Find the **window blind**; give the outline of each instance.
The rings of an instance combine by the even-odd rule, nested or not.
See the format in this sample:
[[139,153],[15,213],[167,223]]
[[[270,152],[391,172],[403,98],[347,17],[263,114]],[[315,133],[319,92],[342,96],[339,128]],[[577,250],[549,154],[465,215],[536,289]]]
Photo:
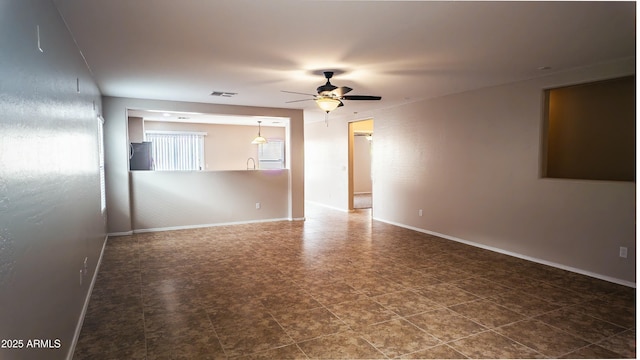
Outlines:
[[152,143],[152,153],[154,170],[165,171],[179,171],[200,170],[204,170],[204,133],[176,132],[145,132],[145,138]]
[[260,144],[258,149],[258,153],[259,169],[281,169],[285,168],[285,163],[284,142],[280,140],[269,139],[269,142],[264,144]]

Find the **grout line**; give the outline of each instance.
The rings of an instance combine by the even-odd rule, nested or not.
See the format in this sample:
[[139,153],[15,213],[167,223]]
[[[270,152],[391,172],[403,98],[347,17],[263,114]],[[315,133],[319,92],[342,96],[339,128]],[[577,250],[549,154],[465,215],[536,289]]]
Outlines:
[[[282,276],[283,279],[288,279],[298,288],[311,298],[318,302],[319,306],[313,309],[322,308],[328,312],[337,319],[346,325],[345,330],[329,334],[324,334],[310,339],[306,339],[302,341],[295,341],[274,315],[273,311],[265,307],[265,309],[292,342],[291,344],[281,345],[253,354],[257,354],[270,350],[292,345],[296,345],[297,349],[309,359],[309,355],[304,352],[299,344],[312,340],[347,332],[351,332],[368,343],[387,359],[387,355],[368,340],[363,335],[362,329],[366,329],[371,326],[399,319],[405,321],[438,340],[438,344],[424,349],[411,352],[415,353],[438,346],[443,345],[465,356],[469,356],[463,352],[458,350],[451,345],[455,342],[475,336],[486,332],[490,332],[510,340],[543,356],[546,356],[538,351],[516,341],[503,334],[495,330],[529,320],[539,322],[565,333],[575,337],[582,338],[562,329],[557,328],[537,318],[545,314],[559,311],[563,309],[569,309],[580,313],[595,319],[602,320],[598,318],[575,308],[576,304],[560,304],[532,295],[535,299],[558,306],[558,308],[532,315],[523,314],[499,303],[496,300],[490,299],[496,296],[510,292],[526,293],[521,289],[499,283],[488,275],[483,275],[469,272],[458,278],[445,281],[435,278],[424,268],[416,267],[419,262],[415,262],[416,266],[408,266],[402,263],[396,256],[392,256],[392,245],[381,247],[374,247],[365,254],[359,254],[363,255],[362,259],[366,259],[367,256],[382,255],[373,262],[368,262],[365,264],[359,264],[359,258],[353,261],[348,261],[347,267],[338,267],[333,271],[326,271],[329,283],[338,283],[347,285],[357,293],[362,295],[389,311],[393,313],[394,317],[379,322],[353,327],[347,323],[333,312],[329,308],[324,302],[317,299],[308,289],[314,286],[312,282],[304,282],[303,279],[312,279],[314,275],[313,271],[308,273],[302,273],[300,277],[294,277],[290,274],[296,274],[296,268],[290,267],[286,273],[280,270],[284,266],[289,266],[289,264],[280,262],[287,262],[291,260],[291,256],[295,256],[294,261],[299,261],[300,249],[294,249],[289,252],[279,254],[276,252],[269,252],[267,257],[259,265],[266,266],[269,272],[274,271]],[[438,309],[444,309],[475,323],[482,327],[482,331],[449,341],[445,341],[440,339],[424,329],[411,322],[408,318],[421,314],[435,311]],[[394,270],[403,272],[415,271],[435,279],[439,282],[435,285],[442,284],[460,289],[462,291],[473,295],[478,298],[471,300],[466,300],[462,302],[447,306],[434,301],[423,295],[416,292],[417,289],[434,286],[434,284],[429,284],[417,287],[413,286],[408,286],[394,280],[393,275]],[[477,321],[454,310],[450,307],[467,304],[479,301],[488,301],[499,307],[517,313],[524,318],[512,322],[495,327],[491,327],[483,325]],[[430,302],[435,304],[436,307],[413,314],[404,316],[379,302],[376,298],[387,295],[399,293],[406,291],[411,291]],[[367,288],[359,289],[352,286],[342,277],[334,275],[346,275],[342,272],[352,267],[354,271],[354,277],[373,275],[400,285],[398,289],[373,296],[367,295]],[[312,264],[310,269],[321,271],[319,265],[341,261],[347,259],[339,252],[345,249],[349,250],[349,242],[354,238],[336,240],[335,236],[341,234],[336,232],[329,235],[325,245],[330,246],[332,250],[328,253],[315,256],[311,259]],[[245,260],[239,256],[250,258],[258,258],[270,245],[260,243],[258,247],[254,247],[255,236],[256,228],[252,226],[249,238],[242,241],[248,245],[243,246],[224,256],[226,266],[233,263]],[[135,240],[136,248],[134,253],[139,271],[138,275],[140,287],[140,298],[142,302],[142,312],[145,341],[145,352],[148,357],[149,353],[145,320],[144,293],[143,271],[144,263],[142,253],[146,253],[147,249],[142,247],[142,234],[133,236]],[[486,295],[480,296],[459,286],[461,281],[474,278],[475,278],[505,287],[505,291],[501,290],[492,295]],[[255,278],[253,276],[259,274],[258,264],[252,263],[248,263],[244,269],[233,266],[229,269],[243,281],[248,280],[263,279],[259,277]],[[190,248],[180,248],[175,245],[180,241],[179,237],[174,238],[172,234],[170,241],[164,249],[173,249],[180,259],[183,255],[187,256],[193,254]],[[220,338],[209,313],[205,311],[209,325],[210,325],[225,356],[229,356],[221,343]],[[203,237],[209,242],[213,243],[212,239],[216,240],[216,233],[207,232]],[[376,263],[381,264],[390,270],[387,272],[379,272],[374,268]],[[295,245],[300,244],[303,240],[277,240],[281,242],[284,241],[289,245]],[[282,236],[283,238],[294,237],[302,237],[303,233],[293,232]],[[224,238],[237,236],[239,235],[225,228]],[[631,330],[624,328],[620,332],[600,340],[600,342]],[[416,245],[414,241],[410,241],[405,250],[400,253],[403,254]],[[148,245],[157,239],[150,237],[145,239],[145,245]],[[562,289],[561,287],[549,282],[537,280],[554,287]],[[450,252],[444,250],[438,253],[444,256],[449,256]],[[583,338],[589,344],[581,349],[597,344]],[[403,239],[394,239],[394,243],[399,242],[403,242]],[[225,246],[223,251],[227,251],[233,248]],[[354,241],[361,241],[366,240],[366,238],[358,238]],[[205,258],[196,257],[197,263]],[[194,243],[197,247],[198,241],[192,241],[189,246]],[[202,290],[198,287],[194,290],[197,293]],[[581,304],[591,301],[582,299]],[[191,263],[183,266],[188,267],[192,267]],[[333,300],[326,304],[334,305]],[[580,294],[580,292],[573,291],[570,293]],[[167,239],[160,239],[162,244]],[[204,308],[204,305],[199,302],[197,303]],[[315,230],[315,232],[321,233],[321,230]],[[580,349],[573,349],[570,353]],[[338,302],[337,304],[342,304],[346,302]],[[153,255],[153,250],[148,252]],[[259,293],[251,293],[255,296]],[[216,257],[216,261],[221,260]],[[179,276],[184,276],[184,274],[179,274]],[[446,265],[448,268],[453,266]],[[271,228],[268,233],[271,234]],[[285,291],[278,288],[279,291]],[[606,349],[613,352],[616,351]]]
[[142,261],[140,251],[140,247],[138,239],[134,234],[132,238],[136,247],[135,251],[137,260],[137,265],[139,281],[140,293],[140,305],[142,310],[143,328],[144,342],[145,354],[145,358],[149,358],[148,337],[146,322],[144,299],[143,283],[142,274]]

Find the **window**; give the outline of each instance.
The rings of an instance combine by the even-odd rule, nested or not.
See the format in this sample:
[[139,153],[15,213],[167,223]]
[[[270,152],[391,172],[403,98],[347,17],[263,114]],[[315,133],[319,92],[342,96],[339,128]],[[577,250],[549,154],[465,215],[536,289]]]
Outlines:
[[204,137],[207,133],[191,132],[151,131],[145,132],[145,140],[152,143],[152,152],[153,166],[154,170],[167,171],[179,171],[204,170]]
[[99,115],[97,119],[98,123],[98,146],[99,168],[100,196],[101,202],[101,211],[103,214],[106,210],[106,187],[105,180],[104,157],[104,119]]
[[614,79],[545,90],[545,153],[543,167],[543,176],[554,178],[629,181],[635,181],[635,76]]
[[269,139],[267,143],[263,144],[259,144],[258,151],[258,155],[259,169],[281,169],[285,168],[284,141],[278,140]]

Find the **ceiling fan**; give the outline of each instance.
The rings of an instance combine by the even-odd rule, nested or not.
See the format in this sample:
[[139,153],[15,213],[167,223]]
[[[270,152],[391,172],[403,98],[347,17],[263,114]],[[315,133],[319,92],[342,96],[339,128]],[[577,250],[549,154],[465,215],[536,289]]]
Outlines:
[[312,96],[312,99],[306,99],[289,101],[286,103],[290,103],[302,101],[315,100],[319,107],[327,113],[339,107],[344,106],[342,100],[381,100],[381,96],[359,95],[345,95],[354,89],[344,86],[338,87],[330,83],[330,80],[333,76],[334,72],[325,70],[324,75],[327,80],[325,84],[318,87],[317,89],[317,95],[313,94],[309,94],[287,91],[281,91],[288,93]]

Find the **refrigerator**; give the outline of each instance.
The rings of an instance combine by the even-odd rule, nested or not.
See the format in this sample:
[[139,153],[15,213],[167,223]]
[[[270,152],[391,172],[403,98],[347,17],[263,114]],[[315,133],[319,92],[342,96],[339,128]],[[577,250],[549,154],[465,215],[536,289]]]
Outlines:
[[130,149],[129,158],[130,170],[153,170],[152,147],[152,142],[142,142],[140,143],[130,143]]

